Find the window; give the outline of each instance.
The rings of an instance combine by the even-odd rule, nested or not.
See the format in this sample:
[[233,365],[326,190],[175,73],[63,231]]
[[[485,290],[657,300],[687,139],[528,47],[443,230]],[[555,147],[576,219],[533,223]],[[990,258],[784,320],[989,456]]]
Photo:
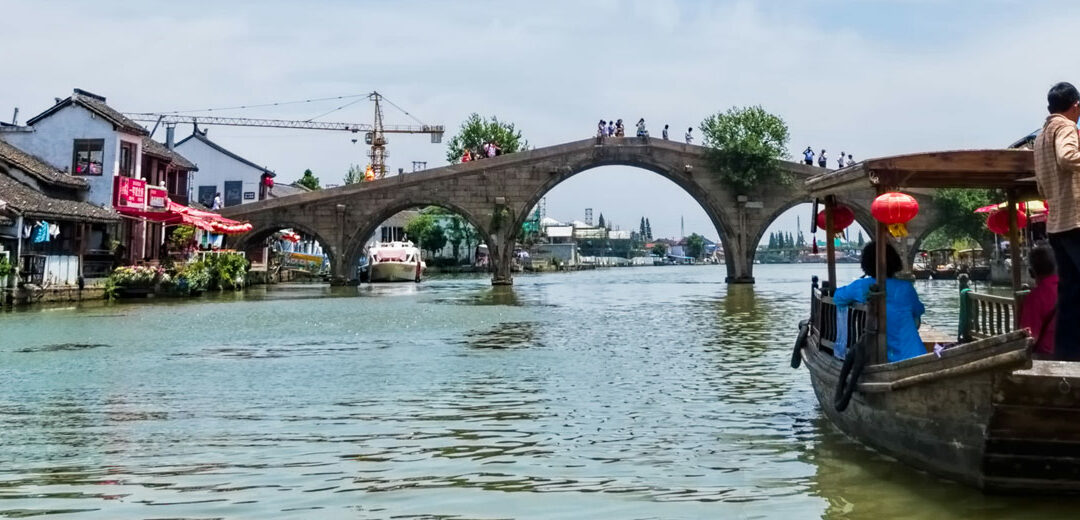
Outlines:
[[76,175],[102,175],[103,171],[103,159],[104,139],[75,139],[74,144],[72,172]]
[[135,160],[136,144],[124,141],[120,141],[119,173],[123,176],[130,177],[135,177]]

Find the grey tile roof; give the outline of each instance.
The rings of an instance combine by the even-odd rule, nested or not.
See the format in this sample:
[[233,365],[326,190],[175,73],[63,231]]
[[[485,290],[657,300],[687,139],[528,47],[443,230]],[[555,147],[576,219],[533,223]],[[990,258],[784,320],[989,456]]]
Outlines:
[[103,97],[81,89],[74,89],[73,94],[41,113],[28,120],[25,124],[32,126],[37,122],[50,116],[60,110],[73,104],[81,106],[94,113],[113,124],[114,128],[137,135],[146,135],[150,134],[145,128],[108,105]]
[[174,150],[169,150],[165,145],[154,140],[147,136],[144,136],[142,142],[143,153],[169,161],[178,168],[193,171],[197,171],[198,168],[186,158]]
[[299,194],[309,192],[310,190],[302,186],[294,184],[275,184],[270,193],[270,196],[276,198]]
[[89,186],[85,179],[65,173],[50,165],[43,160],[16,147],[0,139],[0,159],[45,182],[63,187],[84,189]]
[[0,199],[7,203],[8,210],[23,214],[27,218],[83,221],[88,222],[112,222],[118,220],[119,216],[112,210],[97,206],[86,202],[50,197],[39,191],[34,189],[6,174],[0,172]]

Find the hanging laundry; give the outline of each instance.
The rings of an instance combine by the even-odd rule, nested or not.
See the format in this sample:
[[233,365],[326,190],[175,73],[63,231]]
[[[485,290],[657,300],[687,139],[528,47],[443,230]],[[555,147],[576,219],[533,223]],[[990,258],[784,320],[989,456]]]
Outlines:
[[24,225],[23,227],[22,234],[21,238],[26,239],[31,237],[32,230],[33,226],[31,225]]
[[49,222],[39,221],[34,229],[32,243],[42,243],[50,241],[49,232]]
[[55,224],[49,224],[48,228],[48,232],[51,239],[55,239],[60,233],[60,229],[59,225],[54,223]]

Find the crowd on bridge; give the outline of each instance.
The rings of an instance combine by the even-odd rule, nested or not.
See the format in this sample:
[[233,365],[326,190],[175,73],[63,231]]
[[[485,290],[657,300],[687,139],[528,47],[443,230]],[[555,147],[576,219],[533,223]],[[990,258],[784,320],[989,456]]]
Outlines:
[[[622,118],[618,119],[607,121],[601,119],[598,123],[596,137],[600,139],[607,137],[625,137],[625,130]],[[643,139],[648,139],[649,135],[644,118],[640,118],[636,125],[636,137]],[[689,127],[684,137],[687,144],[693,144],[693,127]],[[669,133],[670,125],[665,124],[662,133],[662,140],[669,140]]]
[[[821,149],[817,155],[809,145],[803,152],[804,162],[807,165],[813,166],[816,158],[818,166],[824,168],[828,168],[828,158],[826,149]],[[840,169],[856,164],[852,154],[846,154],[842,150],[837,158],[837,168]]]
[[502,148],[494,141],[483,142],[480,148],[475,151],[466,147],[463,152],[461,159],[461,162],[468,162],[485,158],[492,158],[502,154]]

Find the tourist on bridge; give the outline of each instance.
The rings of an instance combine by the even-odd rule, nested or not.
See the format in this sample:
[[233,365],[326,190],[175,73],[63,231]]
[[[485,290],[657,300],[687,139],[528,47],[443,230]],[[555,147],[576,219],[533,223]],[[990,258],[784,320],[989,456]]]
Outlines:
[[685,140],[687,144],[692,144],[693,140],[692,132],[693,128],[694,127],[689,127],[685,135]]
[[804,155],[804,164],[812,166],[814,163],[815,154],[809,145],[803,153]]
[[606,123],[604,120],[600,120],[598,125],[597,136],[598,137],[605,137],[606,133]]
[[818,157],[818,163],[820,167],[825,168],[827,167],[827,159],[826,150],[822,149]]
[[607,133],[607,137],[613,137],[615,134],[615,124],[614,120],[612,120],[608,122]]
[[220,210],[222,207],[221,195],[220,192],[216,192],[214,197],[212,201],[211,210],[214,211]]
[[616,123],[615,132],[615,137],[625,137],[625,131],[622,119],[617,119]]
[[1080,118],[1080,92],[1070,83],[1062,82],[1053,86],[1047,95],[1049,115],[1034,143],[1034,163],[1037,183],[1051,210],[1048,214],[1046,228],[1054,254],[1060,279],[1057,301],[1058,323],[1055,333],[1054,355],[1057,360],[1080,361],[1080,207],[1080,143],[1077,132],[1077,122]]
[[851,154],[848,154],[846,164],[849,166],[854,165],[855,163]]
[[845,154],[842,150],[838,158],[838,168],[841,169],[845,167]]
[[471,151],[467,148],[465,148],[461,161],[463,163],[472,161],[472,156]]
[[1051,249],[1044,246],[1033,248],[1028,259],[1029,273],[1035,280],[1036,285],[1025,298],[1020,317],[1020,327],[1028,329],[1034,342],[1033,356],[1037,359],[1054,359],[1054,341],[1056,324],[1058,289],[1058,278]]
[[637,137],[644,138],[649,137],[647,132],[644,118],[641,118],[637,124]]
[[[925,311],[924,305],[920,302],[912,281],[899,279],[894,276],[904,267],[900,257],[893,245],[886,245],[886,285],[885,289],[887,358],[888,362],[896,362],[927,353],[918,331],[919,323]],[[847,321],[847,310],[853,303],[867,303],[870,289],[876,283],[876,243],[872,240],[864,247],[860,264],[865,276],[835,291],[833,301],[837,308],[837,338],[834,348],[834,355],[841,359],[845,357],[847,347],[853,344],[848,340]]]
[[667,124],[666,123],[662,131],[662,136],[663,140],[668,140],[669,138],[669,125]]

